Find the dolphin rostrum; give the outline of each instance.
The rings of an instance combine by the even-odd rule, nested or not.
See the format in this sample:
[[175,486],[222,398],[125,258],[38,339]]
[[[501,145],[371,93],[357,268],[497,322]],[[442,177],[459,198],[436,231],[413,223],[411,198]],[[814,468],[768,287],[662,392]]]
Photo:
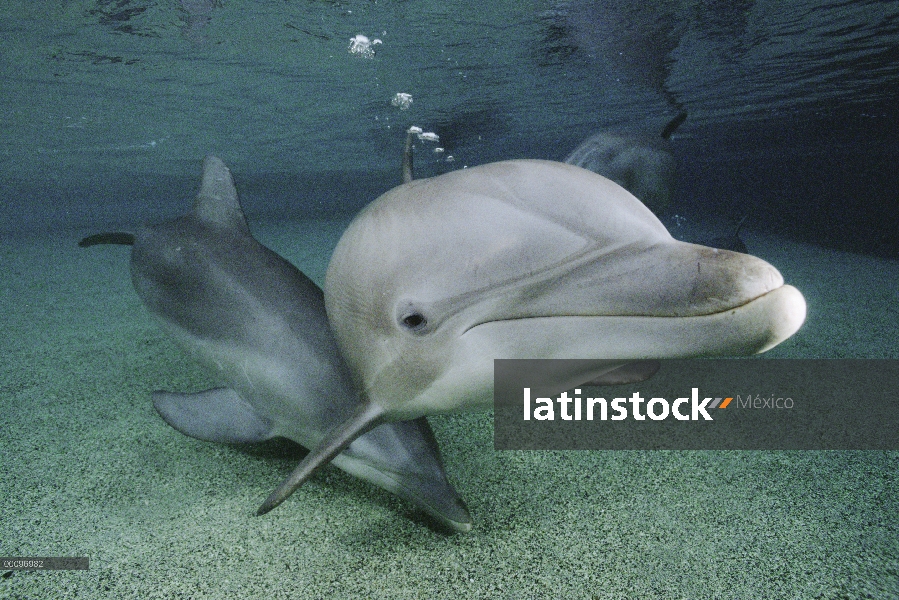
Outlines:
[[[328,268],[324,292],[328,317],[342,353],[364,398],[362,407],[303,460],[291,476],[265,502],[259,512],[272,509],[359,434],[382,422],[492,406],[493,358],[566,358],[597,359],[597,365],[667,358],[753,354],[763,352],[793,335],[805,320],[805,300],[770,264],[751,256],[677,241],[640,201],[616,183],[584,169],[561,163],[533,160],[514,160],[488,164],[406,183],[382,195],[359,213],[338,242]],[[596,371],[558,374],[558,392],[603,374]]]
[[[332,429],[350,417],[360,400],[327,322],[322,291],[296,267],[252,238],[229,171],[220,159],[208,156],[204,162],[202,185],[191,212],[180,218],[141,230],[131,238],[125,234],[90,236],[81,245],[105,242],[133,244],[131,267],[133,284],[145,305],[174,339],[223,381],[225,387],[193,394],[154,392],[154,406],[166,422],[188,436],[210,441],[237,443],[260,442],[280,435],[313,449]],[[464,503],[446,477],[434,435],[424,417],[375,428],[349,445],[333,462],[338,468],[408,499],[454,531],[469,531],[472,520]]]

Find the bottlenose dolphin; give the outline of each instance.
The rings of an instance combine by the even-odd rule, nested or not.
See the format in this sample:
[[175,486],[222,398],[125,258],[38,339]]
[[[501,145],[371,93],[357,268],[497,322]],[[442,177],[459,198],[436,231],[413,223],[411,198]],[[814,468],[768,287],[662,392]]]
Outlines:
[[801,292],[786,284],[777,269],[756,257],[676,241],[647,207],[616,183],[589,171],[562,163],[533,160],[515,160],[488,164],[407,183],[385,193],[360,212],[344,233],[333,254],[326,274],[325,299],[328,317],[342,353],[362,393],[364,404],[305,459],[259,509],[260,514],[275,507],[358,434],[381,422],[492,406],[493,358],[565,358],[598,359],[589,371],[558,373],[557,392],[608,372],[608,362],[622,365],[635,360],[761,353],[793,335],[805,319],[806,307]]
[[[192,211],[179,219],[141,229],[136,235],[112,234],[87,237],[81,244],[133,242],[131,269],[133,284],[144,304],[178,343],[223,381],[225,387],[192,394],[154,392],[154,406],[166,422],[186,435],[208,441],[239,443],[260,442],[281,435],[312,449],[324,439],[329,430],[349,418],[360,401],[328,324],[322,291],[296,267],[252,238],[228,168],[216,157],[205,158],[202,185]],[[453,530],[469,531],[472,520],[464,503],[446,477],[433,432],[424,418],[380,426],[354,441],[333,462],[339,468],[409,500]]]
[[669,138],[688,116],[682,111],[668,123],[659,134],[641,127],[611,128],[597,133],[584,140],[563,162],[587,169],[612,180],[626,189],[657,214],[670,204],[676,171],[676,165]]

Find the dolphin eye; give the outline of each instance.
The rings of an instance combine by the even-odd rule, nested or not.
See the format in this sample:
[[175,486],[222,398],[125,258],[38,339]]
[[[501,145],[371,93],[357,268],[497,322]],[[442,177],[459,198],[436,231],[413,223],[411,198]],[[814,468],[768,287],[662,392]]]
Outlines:
[[420,335],[428,333],[433,330],[436,322],[432,323],[428,316],[429,312],[428,307],[415,300],[403,300],[396,306],[395,319],[396,326],[405,331],[414,334]]
[[404,327],[412,331],[421,331],[427,324],[427,320],[421,313],[413,312],[402,317],[401,321]]

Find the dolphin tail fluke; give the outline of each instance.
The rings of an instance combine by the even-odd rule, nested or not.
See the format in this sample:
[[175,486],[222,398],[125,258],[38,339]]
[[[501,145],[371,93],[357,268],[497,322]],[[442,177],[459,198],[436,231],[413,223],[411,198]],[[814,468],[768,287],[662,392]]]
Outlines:
[[265,501],[256,512],[258,516],[264,515],[279,505],[321,468],[329,463],[355,440],[381,423],[384,412],[379,406],[369,403],[360,406],[353,416],[329,432],[321,443],[306,456],[291,474]]

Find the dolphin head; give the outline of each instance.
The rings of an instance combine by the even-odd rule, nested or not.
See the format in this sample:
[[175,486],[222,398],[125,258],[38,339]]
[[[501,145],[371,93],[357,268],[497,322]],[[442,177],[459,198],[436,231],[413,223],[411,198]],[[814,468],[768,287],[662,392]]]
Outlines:
[[647,207],[613,181],[576,166],[545,161],[519,160],[489,164],[403,184],[381,196],[355,218],[335,248],[325,279],[325,308],[341,352],[361,392],[364,403],[340,426],[333,429],[259,509],[269,511],[356,438],[383,422],[492,406],[493,358],[580,358],[590,365],[584,372],[557,372],[544,380],[561,391],[640,359],[752,354],[765,351],[792,335],[805,320],[805,299],[770,264],[752,256],[675,241]]
[[678,242],[640,201],[614,182],[575,166],[545,161],[517,160],[490,164],[408,183],[386,193],[360,213],[340,240],[328,269],[325,286],[326,310],[342,353],[378,419],[391,420],[491,406],[494,358],[552,358],[633,359],[752,354],[767,350],[792,335],[805,319],[805,301],[796,289],[785,285],[779,272],[768,263],[748,255]]

